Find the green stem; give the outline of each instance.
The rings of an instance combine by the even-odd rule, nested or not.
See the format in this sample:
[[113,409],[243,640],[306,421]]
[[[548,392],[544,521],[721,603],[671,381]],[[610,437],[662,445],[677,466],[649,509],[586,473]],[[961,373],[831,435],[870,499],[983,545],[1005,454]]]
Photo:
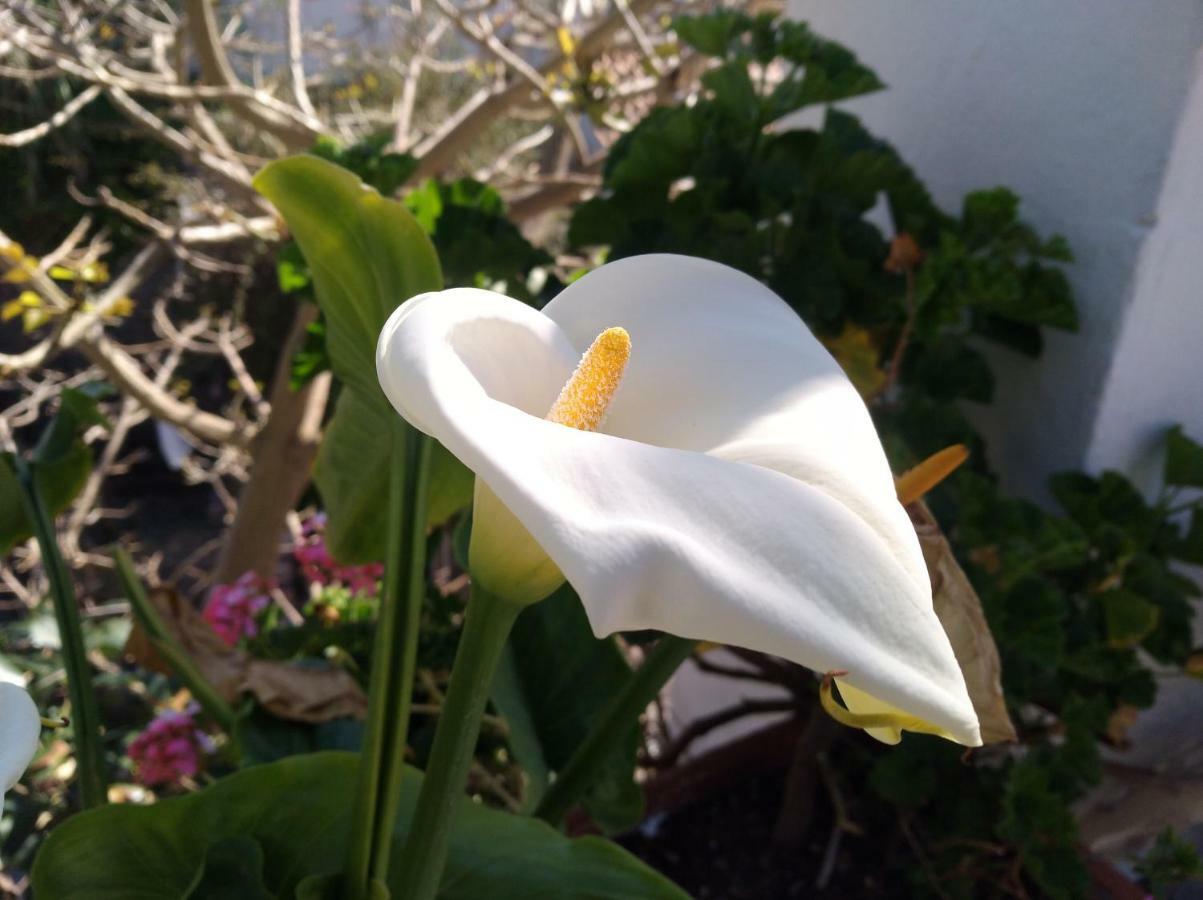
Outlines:
[[203,674],[186,651],[176,640],[164,622],[158,610],[148,596],[137,574],[132,560],[123,548],[117,547],[114,554],[117,572],[137,620],[156,650],[166,661],[209,717],[233,738],[237,716],[232,708]]
[[424,579],[425,478],[429,460],[429,441],[396,416],[391,427],[390,491],[384,580],[372,660],[367,721],[361,753],[355,808],[345,882],[346,895],[357,900],[370,897],[372,879],[385,880],[389,858],[387,838],[396,817],[407,735]]
[[39,491],[33,470],[22,457],[14,454],[11,458],[20,485],[23,504],[39,545],[48,579],[60,636],[62,656],[66,672],[82,806],[86,809],[107,803],[107,791],[100,731],[100,718],[84,641],[78,605],[70,572],[60,552],[51,520]]
[[696,641],[665,635],[648,654],[639,669],[633,672],[621,690],[611,699],[539,803],[533,815],[557,825],[593,782],[599,770],[627,737],[630,727],[658,694],[676,670],[694,652]]
[[406,514],[401,524],[401,544],[403,551],[399,560],[397,586],[403,601],[400,641],[391,644],[393,655],[392,689],[394,693],[390,734],[385,750],[380,799],[374,829],[371,874],[373,879],[386,884],[391,854],[393,832],[400,806],[406,763],[408,727],[410,719],[423,602],[426,584],[425,557],[426,548],[427,484],[431,455],[431,440],[408,425],[405,430],[407,464],[405,471]]
[[513,624],[522,607],[507,602],[474,587],[429,760],[402,857],[398,883],[394,886],[393,895],[408,900],[431,900],[436,896],[446,861],[456,805],[461,802],[494,672]]

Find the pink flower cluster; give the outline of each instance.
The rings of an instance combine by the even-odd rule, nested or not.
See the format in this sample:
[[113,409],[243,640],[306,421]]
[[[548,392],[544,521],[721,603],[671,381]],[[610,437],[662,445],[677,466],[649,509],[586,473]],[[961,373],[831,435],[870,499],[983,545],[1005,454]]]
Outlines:
[[352,593],[370,595],[377,593],[379,581],[383,575],[384,568],[381,563],[371,563],[360,565],[341,565],[331,556],[324,539],[325,515],[318,514],[307,519],[302,526],[301,539],[294,548],[293,554],[307,580],[312,583],[324,586],[338,583],[349,589]]
[[139,783],[150,787],[178,783],[182,778],[196,775],[200,769],[202,755],[212,751],[211,741],[196,725],[190,713],[184,712],[168,711],[159,714],[151,723],[129,746],[128,752],[136,767],[136,777]]
[[269,594],[274,587],[273,581],[263,579],[252,571],[247,571],[232,584],[218,585],[212,589],[203,611],[203,617],[228,646],[234,646],[243,638],[254,637],[258,632],[258,618],[271,602]]

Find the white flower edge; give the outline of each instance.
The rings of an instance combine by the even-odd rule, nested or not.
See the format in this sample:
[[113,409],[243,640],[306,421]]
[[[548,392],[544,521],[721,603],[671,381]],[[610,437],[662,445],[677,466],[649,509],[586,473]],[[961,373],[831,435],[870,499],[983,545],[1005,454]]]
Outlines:
[[[381,334],[377,355],[378,377],[393,406],[416,427],[434,436],[481,478],[533,537],[579,593],[596,635],[647,628],[759,650],[823,671],[847,671],[844,681],[885,705],[930,722],[961,743],[979,745],[978,723],[950,645],[932,610],[930,586],[914,529],[894,496],[893,479],[864,404],[833,360],[788,307],[761,283],[724,266],[693,258],[659,255],[612,262],[568,287],[541,313],[501,295],[469,288],[416,296],[394,312]],[[581,432],[542,420],[585,347],[603,329],[617,324],[631,332],[632,360],[603,433]]]
[[3,801],[3,797],[19,780],[36,754],[41,730],[40,715],[31,697],[22,687],[6,682],[0,682],[0,805]]

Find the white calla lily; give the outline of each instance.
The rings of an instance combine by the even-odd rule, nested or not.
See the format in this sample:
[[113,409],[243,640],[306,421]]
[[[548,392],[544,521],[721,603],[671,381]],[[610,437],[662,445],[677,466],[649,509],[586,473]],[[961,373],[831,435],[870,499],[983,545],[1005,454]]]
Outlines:
[[[393,313],[380,336],[377,373],[391,404],[413,425],[437,439],[478,475],[472,552],[473,578],[513,603],[545,597],[564,576],[579,593],[596,635],[647,628],[769,652],[824,673],[837,671],[853,689],[844,696],[854,713],[860,705],[875,723],[890,709],[906,729],[933,731],[965,744],[980,744],[978,722],[951,647],[933,611],[929,579],[913,526],[896,498],[893,478],[866,407],[837,364],[787,305],[761,283],[726,266],[689,257],[654,255],[607,264],[563,290],[542,312],[497,294],[471,288],[416,296]],[[629,333],[630,359],[600,431],[581,430],[545,419],[585,349],[614,325]]]
[[24,689],[12,683],[0,682],[0,805],[3,801],[3,796],[21,777],[37,752],[41,723],[38,711],[32,699]]

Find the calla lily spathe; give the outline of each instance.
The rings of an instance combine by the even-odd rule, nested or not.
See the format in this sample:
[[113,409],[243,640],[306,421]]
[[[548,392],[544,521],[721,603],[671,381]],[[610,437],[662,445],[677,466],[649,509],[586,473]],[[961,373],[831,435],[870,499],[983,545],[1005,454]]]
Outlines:
[[6,682],[0,682],[0,806],[3,801],[3,796],[21,777],[36,753],[41,727],[41,721],[37,708],[29,695],[22,687]]
[[[478,476],[474,528],[495,536],[472,552],[473,577],[505,581],[509,563],[513,584],[484,583],[495,594],[536,584],[521,601],[539,599],[565,577],[579,593],[595,634],[651,629],[768,652],[823,672],[844,672],[845,702],[871,713],[893,710],[966,745],[980,744],[978,722],[951,647],[933,611],[929,579],[913,526],[897,500],[892,475],[865,405],[837,364],[784,302],[758,281],[725,266],[686,256],[652,255],[609,263],[569,286],[541,312],[499,294],[469,288],[415,296],[392,314],[378,341],[377,366],[380,383],[394,407],[414,426],[438,439]],[[585,431],[544,420],[586,347],[613,325],[629,332],[631,359],[600,431]]]

